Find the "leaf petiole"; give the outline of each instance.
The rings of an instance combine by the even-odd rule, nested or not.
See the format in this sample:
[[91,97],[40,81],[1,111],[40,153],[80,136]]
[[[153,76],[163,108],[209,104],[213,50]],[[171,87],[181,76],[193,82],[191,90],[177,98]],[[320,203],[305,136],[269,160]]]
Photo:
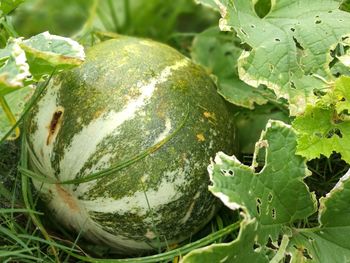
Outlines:
[[[15,117],[10,108],[4,96],[0,96],[0,105],[3,109],[7,117],[10,122],[10,123],[13,127],[16,123],[17,122]],[[20,134],[20,130],[17,126],[15,129],[15,136],[9,137],[10,140],[13,140],[18,138]]]
[[318,226],[317,227],[307,228],[297,228],[293,229],[293,231],[301,233],[310,232],[314,232],[321,231],[322,229],[322,227]]
[[6,31],[10,36],[15,38],[19,37],[17,33],[13,27],[11,23],[10,24],[6,18],[5,16],[4,18],[0,20],[0,23]]

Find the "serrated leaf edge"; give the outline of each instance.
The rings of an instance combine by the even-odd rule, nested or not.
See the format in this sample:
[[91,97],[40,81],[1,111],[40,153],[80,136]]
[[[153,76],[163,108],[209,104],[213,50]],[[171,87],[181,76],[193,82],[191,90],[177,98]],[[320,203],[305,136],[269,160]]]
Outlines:
[[[221,159],[225,159],[233,162],[237,164],[240,168],[249,170],[253,170],[251,168],[241,163],[234,155],[230,156],[229,156],[224,153],[220,151],[216,155],[213,162],[212,158],[211,160],[211,164],[207,168],[209,175],[210,180],[213,184],[214,182],[213,175],[214,169],[214,165],[219,165],[223,163]],[[249,214],[245,207],[235,202],[230,201],[228,196],[223,193],[219,191],[214,191],[215,186],[210,185],[208,188],[211,193],[218,198],[228,207],[232,210],[242,209],[246,211],[246,214]]]
[[[186,262],[187,258],[191,256],[193,254],[201,254],[203,250],[204,251],[211,250],[215,249],[215,247],[221,247],[226,246],[224,247],[229,247],[236,243],[240,241],[245,227],[251,224],[255,224],[255,229],[257,226],[256,218],[250,218],[249,213],[241,212],[240,214],[243,218],[241,222],[240,223],[240,230],[237,237],[232,241],[228,243],[215,243],[192,251],[183,257],[180,263],[182,263]],[[220,260],[220,262],[225,262],[228,258],[228,256],[227,256]]]

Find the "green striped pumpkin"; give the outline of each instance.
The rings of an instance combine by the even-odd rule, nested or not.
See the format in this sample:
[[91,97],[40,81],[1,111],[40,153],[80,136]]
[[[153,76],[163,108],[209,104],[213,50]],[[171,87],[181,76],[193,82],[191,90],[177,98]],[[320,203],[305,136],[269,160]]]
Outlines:
[[217,93],[214,83],[204,70],[169,46],[149,40],[130,37],[122,37],[100,43],[88,49],[86,61],[80,67],[55,77],[29,115],[25,126],[31,170],[60,182],[85,177],[92,173],[103,170],[128,159],[146,150],[172,135],[171,140],[144,158],[111,175],[84,183],[66,184],[50,184],[32,180],[57,221],[95,243],[107,245],[124,254],[140,253],[182,241],[192,235],[206,224],[216,211],[217,203],[207,189],[209,180],[206,168],[212,156],[220,150],[232,153],[234,136],[232,124],[222,98]]

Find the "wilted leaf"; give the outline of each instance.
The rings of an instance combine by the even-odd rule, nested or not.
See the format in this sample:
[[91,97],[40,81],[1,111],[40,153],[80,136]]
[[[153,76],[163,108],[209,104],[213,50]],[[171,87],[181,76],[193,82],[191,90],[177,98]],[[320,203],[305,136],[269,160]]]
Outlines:
[[20,88],[24,86],[24,81],[30,76],[29,67],[26,61],[26,57],[24,52],[19,45],[21,39],[10,39],[7,46],[3,49],[0,50],[0,96],[3,96]]
[[256,263],[265,262],[269,262],[267,257],[262,252],[264,251],[254,251],[257,224],[255,219],[251,219],[245,218],[240,225],[240,231],[238,237],[233,241],[229,243],[213,244],[209,246],[195,250],[186,255],[181,262],[184,263],[208,263],[221,262],[226,263],[233,262],[252,262]]
[[[217,77],[218,91],[226,100],[236,105],[252,109],[254,108],[254,103],[261,105],[267,103],[268,99],[263,96],[262,91],[248,85],[239,79],[237,67],[237,60],[242,52],[242,48],[238,46],[239,39],[236,39],[236,44],[233,39],[234,35],[231,33],[222,33],[217,27],[213,27],[206,30],[196,36],[193,42],[191,55],[194,60],[205,67],[209,73],[213,74]],[[270,97],[275,95],[271,92]]]
[[250,216],[257,218],[257,242],[262,245],[266,244],[269,236],[274,242],[282,232],[283,233],[284,228],[297,219],[304,219],[316,211],[316,202],[314,194],[310,193],[308,188],[302,180],[309,174],[305,162],[302,157],[295,155],[296,147],[296,136],[294,131],[287,125],[279,121],[269,121],[266,128],[256,146],[255,158],[264,148],[266,158],[264,167],[260,172],[256,172],[253,166],[249,167],[242,164],[234,157],[230,157],[221,152],[216,155],[215,162],[208,168],[213,186],[209,187],[210,191],[216,196],[222,200],[225,205],[232,209],[242,208],[248,212]]
[[[297,247],[299,251],[305,251],[304,256],[307,255],[312,259],[312,262],[322,263],[335,262],[350,262],[350,244],[349,240],[350,232],[350,208],[349,204],[350,196],[350,169],[340,180],[334,188],[324,197],[320,199],[319,220],[320,225],[319,228],[294,230],[296,234],[292,241],[291,245]],[[297,257],[294,252],[291,257]]]
[[302,113],[307,104],[314,104],[316,100],[313,94],[314,89],[320,89],[325,87],[325,83],[319,80],[321,78],[329,81],[333,79],[329,66],[331,58],[330,52],[340,42],[350,34],[350,14],[338,9],[341,1],[337,0],[322,0],[318,1],[308,0],[300,0],[292,1],[286,0],[272,1],[270,10],[265,17],[259,17],[255,10],[255,0],[217,0],[222,16],[220,23],[222,30],[235,30],[240,38],[246,43],[251,46],[252,50],[243,52],[239,60],[238,65],[240,78],[249,84],[256,87],[263,84],[274,90],[277,96],[287,98],[291,106],[290,110],[293,115]]
[[21,48],[25,51],[28,63],[30,66],[30,72],[38,78],[45,74],[50,74],[54,69],[58,70],[67,69],[80,65],[84,60],[85,56],[83,47],[78,43],[72,39],[54,35],[50,35],[48,32],[44,32],[24,41],[20,44]]

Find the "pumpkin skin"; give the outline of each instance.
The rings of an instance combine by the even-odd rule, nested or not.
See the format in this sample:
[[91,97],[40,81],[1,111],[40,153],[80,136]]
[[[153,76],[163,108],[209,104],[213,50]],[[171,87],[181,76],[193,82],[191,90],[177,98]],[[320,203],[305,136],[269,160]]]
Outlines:
[[88,49],[86,60],[81,66],[54,78],[26,120],[25,128],[31,170],[59,181],[81,178],[126,160],[148,149],[172,134],[184,123],[171,140],[150,155],[111,175],[81,184],[48,184],[33,180],[34,185],[58,222],[96,243],[110,246],[123,255],[141,253],[183,241],[195,233],[211,219],[217,208],[217,202],[208,190],[209,179],[206,166],[218,150],[233,154],[234,129],[223,99],[217,94],[215,84],[203,69],[169,46],[149,40],[130,37],[121,37],[100,43]]

